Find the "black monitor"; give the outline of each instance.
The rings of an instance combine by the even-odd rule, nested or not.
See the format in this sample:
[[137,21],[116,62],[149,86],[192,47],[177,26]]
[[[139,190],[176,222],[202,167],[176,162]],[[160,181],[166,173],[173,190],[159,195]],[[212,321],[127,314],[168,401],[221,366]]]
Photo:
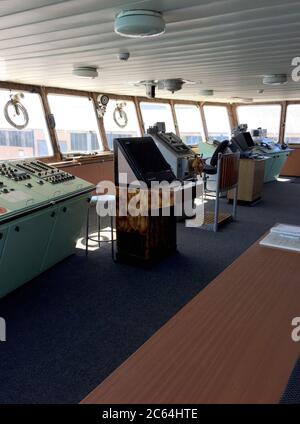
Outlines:
[[255,146],[255,144],[251,135],[250,132],[244,132],[243,134],[249,148],[251,148]]
[[255,145],[252,138],[251,134],[248,132],[244,132],[236,135],[235,136],[232,140],[233,143],[238,147],[240,151],[245,152],[251,149]]
[[149,185],[153,181],[164,181],[173,182],[176,178],[170,166],[163,156],[151,137],[143,137],[141,138],[123,138],[115,139],[114,142],[115,152],[118,147],[121,148],[123,153],[127,159],[136,176],[140,179],[144,181]]

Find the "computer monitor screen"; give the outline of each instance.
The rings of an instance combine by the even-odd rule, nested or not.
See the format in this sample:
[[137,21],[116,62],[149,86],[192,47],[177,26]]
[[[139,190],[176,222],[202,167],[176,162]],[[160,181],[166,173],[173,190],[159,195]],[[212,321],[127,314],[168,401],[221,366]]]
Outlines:
[[161,153],[154,142],[151,138],[144,138],[137,142],[130,141],[126,143],[126,147],[131,156],[134,160],[137,166],[143,174],[151,172],[159,172],[170,169],[169,164],[165,160]]
[[243,133],[239,133],[241,134],[236,135],[232,140],[233,143],[238,147],[240,151],[248,151],[249,149],[249,147],[244,137]]
[[255,145],[255,144],[251,135],[250,132],[244,132],[243,134],[246,142],[249,148],[254,147]]

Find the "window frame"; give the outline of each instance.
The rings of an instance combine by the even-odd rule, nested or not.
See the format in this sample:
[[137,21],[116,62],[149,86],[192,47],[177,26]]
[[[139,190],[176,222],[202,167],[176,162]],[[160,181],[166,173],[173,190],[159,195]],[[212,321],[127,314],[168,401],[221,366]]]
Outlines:
[[[175,126],[176,127],[178,131],[178,135],[182,138],[178,121],[178,115],[176,111],[176,106],[185,106],[196,107],[198,110],[200,126],[202,127],[202,134],[200,131],[200,136],[204,139],[200,142],[206,142],[206,140],[207,136],[205,131],[206,121],[204,124],[201,111],[201,104],[197,103],[183,102],[179,100],[177,101],[173,101],[173,104],[170,105],[173,106],[176,119]],[[191,145],[187,145],[192,148],[198,147],[199,143]]]
[[[286,122],[287,124],[288,107],[291,106],[299,106],[300,109],[300,101],[287,101],[285,105],[286,108],[285,113],[284,125],[283,138],[283,143],[286,143],[286,137],[287,127]],[[296,148],[300,148],[300,142],[298,143],[288,142],[288,145]]]
[[[100,136],[100,143],[104,149],[97,154],[93,154],[93,158],[97,158],[102,157],[105,153],[110,152],[107,145],[106,135],[104,130],[103,123],[103,119],[98,117],[96,106],[97,102],[97,98],[99,94],[96,92],[90,92],[79,90],[65,89],[61,88],[45,87],[45,96],[48,110],[50,115],[54,112],[52,112],[48,97],[50,95],[58,95],[70,97],[82,97],[86,98],[91,101],[94,111],[97,124],[98,131]],[[58,138],[56,128],[53,128],[53,133],[60,161],[64,161],[68,156],[68,158],[72,157],[71,153],[67,153],[61,152]],[[75,159],[78,156],[74,156]]]
[[[26,157],[26,159],[37,159],[42,161],[46,163],[54,162],[62,159],[58,153],[57,147],[52,135],[52,131],[48,121],[47,106],[47,99],[45,95],[45,92],[42,86],[38,86],[11,82],[0,82],[0,90],[9,92],[11,91],[22,92],[30,94],[35,94],[39,96],[42,113],[45,120],[45,127],[52,150],[53,154],[46,156],[40,156]],[[10,160],[15,160],[14,158]]]
[[[139,104],[137,104],[136,97],[132,96],[110,95],[109,96],[109,101],[120,102],[124,101],[125,102],[132,103],[133,106],[135,111],[136,116],[138,133],[137,137],[143,137],[144,133],[145,133],[144,128],[141,124],[139,113],[140,115],[141,111],[139,109]],[[109,144],[107,132],[105,125],[105,116],[102,120],[103,124],[103,129],[105,133],[105,136],[108,148],[107,149],[108,152],[114,152],[109,148]]]
[[[282,132],[281,134],[282,128],[283,119],[284,107],[283,102],[277,101],[279,102],[273,102],[267,103],[269,102],[259,103],[253,103],[249,104],[241,103],[235,105],[235,112],[237,124],[240,124],[239,119],[238,112],[238,108],[241,107],[259,107],[263,106],[265,107],[276,106],[280,106],[279,124],[278,133],[278,141],[273,143],[280,144],[282,143]],[[285,115],[284,124],[286,123],[286,117]],[[284,139],[285,133],[285,129],[284,132],[283,137]],[[250,130],[249,127],[248,130]]]
[[141,119],[142,121],[144,135],[146,133],[147,129],[145,126],[145,122],[143,116],[142,108],[141,104],[143,103],[154,104],[165,104],[169,106],[170,108],[171,116],[174,128],[174,132],[176,133],[177,129],[177,123],[174,119],[174,116],[172,111],[172,107],[171,100],[166,99],[162,99],[156,98],[152,100],[151,99],[138,97],[138,105],[140,112]]
[[206,139],[207,140],[204,141],[209,143],[211,141],[209,137],[209,132],[206,115],[205,112],[205,107],[209,106],[212,107],[221,107],[225,108],[227,113],[230,133],[229,135],[229,139],[231,139],[231,134],[234,127],[231,114],[229,109],[230,105],[231,104],[226,103],[206,102],[200,104],[200,106],[202,113],[201,113],[203,121],[203,127]]

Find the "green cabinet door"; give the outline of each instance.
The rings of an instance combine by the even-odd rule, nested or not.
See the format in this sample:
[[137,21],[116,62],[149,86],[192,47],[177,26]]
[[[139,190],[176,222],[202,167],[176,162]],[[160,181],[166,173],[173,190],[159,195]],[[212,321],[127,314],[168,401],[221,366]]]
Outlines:
[[[3,256],[2,252],[3,254],[4,246],[6,241],[8,229],[8,226],[0,226],[0,272],[1,270],[1,263]],[[1,273],[0,275],[0,286],[1,284]]]
[[47,249],[47,253],[42,266],[43,271],[75,252],[76,243],[83,225],[86,221],[88,204],[88,196],[86,195],[65,202],[58,206],[58,211],[57,216]]
[[9,224],[8,230],[4,246],[2,250],[2,259],[0,265],[0,297],[1,297],[30,280],[39,274],[44,255],[52,229],[54,222],[51,209],[47,209],[16,220]]

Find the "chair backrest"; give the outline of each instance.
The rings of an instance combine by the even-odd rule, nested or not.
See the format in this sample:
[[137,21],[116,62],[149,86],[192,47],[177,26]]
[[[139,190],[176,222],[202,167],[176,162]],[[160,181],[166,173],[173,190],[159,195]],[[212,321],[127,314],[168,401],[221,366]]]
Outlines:
[[218,162],[218,158],[219,154],[224,154],[229,144],[229,141],[227,140],[225,140],[220,143],[219,144],[214,153],[211,159],[210,164],[211,166],[216,167]]
[[218,186],[220,191],[228,190],[235,187],[238,183],[239,174],[239,170],[240,152],[235,152],[237,153],[219,154],[218,161]]

